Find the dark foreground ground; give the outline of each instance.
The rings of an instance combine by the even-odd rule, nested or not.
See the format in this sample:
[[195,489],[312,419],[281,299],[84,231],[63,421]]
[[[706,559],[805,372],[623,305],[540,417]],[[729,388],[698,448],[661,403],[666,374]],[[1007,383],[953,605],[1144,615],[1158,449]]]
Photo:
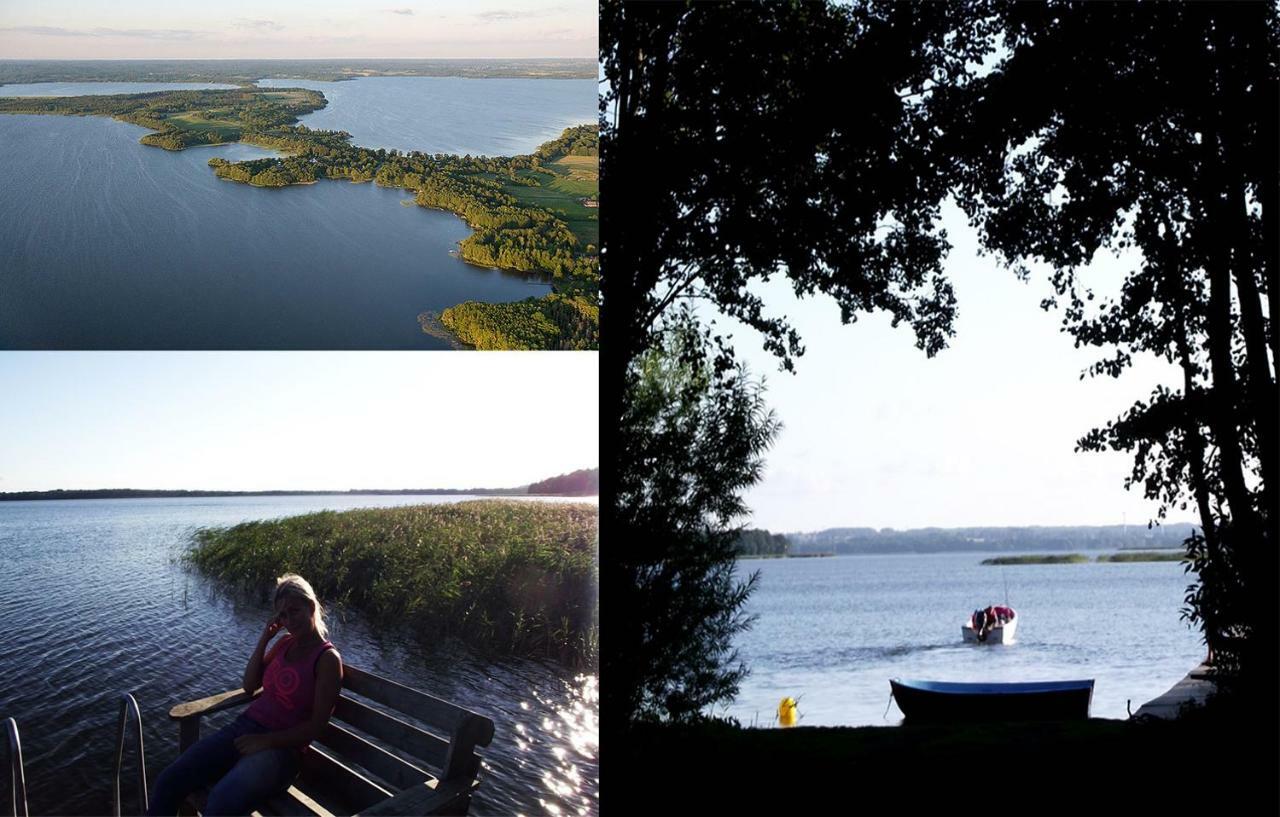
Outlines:
[[1145,722],[1098,720],[1079,722],[878,727],[799,727],[791,729],[744,729],[716,722],[694,726],[641,726],[615,735],[603,773],[604,801],[609,814],[686,814],[705,810],[711,814],[884,813],[886,809],[914,813],[923,805],[944,809],[943,814],[1002,813],[1035,814],[1087,808],[1086,814],[1142,814],[1158,808],[1170,814],[1191,814],[1193,809],[1214,809],[1210,812],[1280,814],[1279,730],[1276,724],[1246,717],[1221,718],[1204,713],[1177,721]]

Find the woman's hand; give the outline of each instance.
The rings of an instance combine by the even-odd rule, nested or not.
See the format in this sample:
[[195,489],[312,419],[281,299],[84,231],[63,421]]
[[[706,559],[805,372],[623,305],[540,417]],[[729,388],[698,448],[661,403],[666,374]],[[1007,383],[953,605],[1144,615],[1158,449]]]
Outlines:
[[241,755],[249,755],[256,752],[272,748],[267,735],[261,734],[249,734],[240,736],[234,740],[234,745]]
[[284,626],[284,620],[282,615],[277,614],[270,620],[264,629],[261,638],[264,644],[269,642]]

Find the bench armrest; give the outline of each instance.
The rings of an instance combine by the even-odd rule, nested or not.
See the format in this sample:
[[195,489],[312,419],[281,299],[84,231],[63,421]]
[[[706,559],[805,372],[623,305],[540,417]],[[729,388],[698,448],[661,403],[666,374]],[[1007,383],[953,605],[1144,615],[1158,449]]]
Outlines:
[[174,720],[184,720],[221,711],[245,704],[257,698],[262,693],[261,688],[250,695],[239,689],[235,689],[197,700],[176,705],[169,711],[169,717]]

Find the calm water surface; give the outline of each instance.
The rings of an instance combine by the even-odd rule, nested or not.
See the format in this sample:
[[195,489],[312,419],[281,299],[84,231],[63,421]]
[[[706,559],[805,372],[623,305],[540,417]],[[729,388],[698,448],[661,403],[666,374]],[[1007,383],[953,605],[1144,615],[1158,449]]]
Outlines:
[[444,349],[446,344],[422,333],[416,315],[470,300],[506,302],[550,292],[543,279],[471,266],[449,254],[471,232],[456,215],[403,204],[413,198],[404,191],[332,181],[280,189],[261,189],[217,179],[206,163],[214,155],[235,161],[273,155],[261,149],[239,144],[171,152],[137,144],[147,129],[103,117],[5,115],[0,124],[0,349]]
[[597,82],[587,79],[479,79],[444,77],[371,77],[338,82],[268,79],[258,81],[262,87],[302,87],[321,91],[329,102],[325,108],[300,118],[300,122],[313,129],[344,130],[352,134],[352,143],[364,147],[467,155],[517,155],[530,153],[543,143],[556,138],[566,127],[597,122]]
[[[1205,656],[1200,636],[1178,618],[1185,587],[1191,582],[1180,563],[1091,563],[1072,565],[981,566],[982,553],[939,555],[887,555],[740,561],[739,571],[761,571],[761,581],[747,607],[760,618],[737,642],[741,656],[753,670],[727,713],[746,724],[770,725],[783,696],[797,697],[804,725],[889,725],[901,722],[901,712],[889,703],[889,678],[1000,682],[1096,678],[1092,716],[1125,719],[1130,700],[1133,709],[1168,690]],[[1020,616],[1016,644],[1008,646],[962,645],[959,629],[974,608],[1004,601],[1006,582],[1009,601]]]
[[134,94],[162,91],[187,90],[228,90],[238,87],[230,84],[204,83],[95,82],[94,82],[48,82],[42,83],[0,85],[0,97],[45,97]]
[[[393,497],[309,496],[14,502],[0,503],[0,715],[16,718],[22,734],[30,810],[34,814],[109,814],[118,698],[129,691],[142,709],[148,771],[151,781],[177,754],[177,730],[166,714],[171,705],[237,687],[246,660],[269,614],[267,607],[229,596],[173,563],[196,527],[291,515],[315,510],[457,501],[462,497]],[[336,609],[329,617],[331,637],[348,662],[479,711],[495,720],[496,729],[471,813],[483,815],[593,815],[598,813],[597,679],[548,662],[520,659],[492,660],[455,647],[425,652],[409,637],[372,631],[353,613]],[[125,767],[125,809],[136,808],[135,779]]]

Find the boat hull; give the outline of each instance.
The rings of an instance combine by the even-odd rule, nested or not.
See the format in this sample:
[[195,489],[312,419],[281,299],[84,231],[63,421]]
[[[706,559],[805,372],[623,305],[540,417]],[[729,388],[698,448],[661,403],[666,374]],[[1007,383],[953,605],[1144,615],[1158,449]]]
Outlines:
[[984,684],[897,680],[890,680],[893,696],[908,723],[966,721],[1073,720],[1088,719],[1094,681],[1090,679],[1084,681]]
[[1016,617],[1007,622],[990,630],[985,641],[979,641],[975,630],[968,623],[962,624],[962,638],[965,643],[998,644],[1013,644],[1019,618]]

